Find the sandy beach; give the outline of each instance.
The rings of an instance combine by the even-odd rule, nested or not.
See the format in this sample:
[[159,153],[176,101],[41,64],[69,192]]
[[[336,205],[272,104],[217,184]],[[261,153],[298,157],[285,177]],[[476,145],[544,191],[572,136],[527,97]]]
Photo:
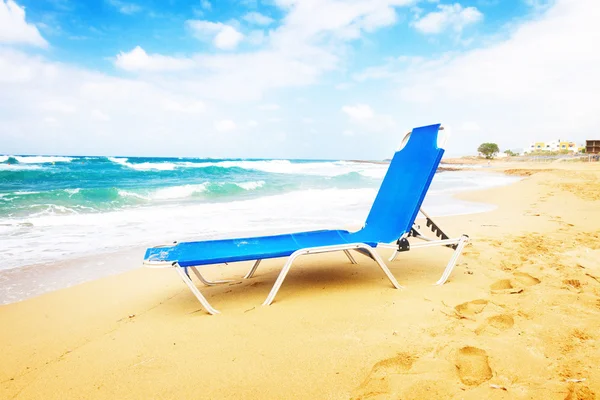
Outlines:
[[[509,186],[462,194],[461,199],[498,205],[492,212],[439,218],[438,222],[452,234],[468,233],[472,239],[449,281],[442,287],[434,286],[452,252],[445,248],[409,251],[388,266],[405,289],[395,290],[372,260],[357,255],[358,265],[351,265],[342,253],[305,257],[292,269],[272,307],[261,307],[284,261],[280,259],[264,261],[253,279],[200,289],[222,315],[209,316],[172,270],[137,269],[0,307],[0,399],[170,399],[175,398],[230,399],[484,399],[594,399],[600,395],[600,163],[493,164],[491,168],[524,178]],[[243,277],[251,263],[205,268],[208,278]],[[380,250],[381,256],[390,256],[390,250]]]

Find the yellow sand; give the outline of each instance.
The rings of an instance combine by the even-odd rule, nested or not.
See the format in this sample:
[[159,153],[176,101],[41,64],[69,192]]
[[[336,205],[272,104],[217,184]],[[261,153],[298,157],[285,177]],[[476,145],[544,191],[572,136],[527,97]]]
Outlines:
[[[465,199],[499,204],[497,211],[438,219],[452,234],[469,233],[473,240],[446,286],[433,287],[451,253],[446,249],[425,249],[404,254],[389,267],[406,289],[396,291],[372,261],[358,254],[359,265],[351,265],[342,253],[305,257],[292,269],[272,307],[261,306],[284,260],[265,260],[252,280],[201,289],[222,315],[208,316],[172,270],[137,270],[44,295],[19,303],[0,307],[0,399],[295,399],[438,399],[592,399],[600,395],[600,169],[599,164],[561,164],[493,166],[529,176],[514,185],[459,196]],[[250,263],[205,269],[208,278],[242,277]]]

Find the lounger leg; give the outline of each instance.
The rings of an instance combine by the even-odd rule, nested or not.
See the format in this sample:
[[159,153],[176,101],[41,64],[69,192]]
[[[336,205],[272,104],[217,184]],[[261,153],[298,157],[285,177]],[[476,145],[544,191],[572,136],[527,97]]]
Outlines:
[[[263,305],[270,305],[273,301],[289,271],[293,262],[298,256],[306,254],[314,254],[309,250],[300,250],[291,254],[284,266]],[[355,250],[362,250],[367,253],[370,257],[374,259],[386,275],[396,289],[401,289],[403,288],[397,281],[374,248],[366,245],[361,245]],[[342,250],[346,251],[348,249],[335,249],[338,250]]]
[[213,315],[219,313],[219,311],[213,308],[210,304],[193,283],[182,266],[175,265],[175,269],[181,278],[202,305],[207,312]]
[[440,279],[436,283],[436,285],[442,285],[446,282],[453,270],[465,246],[468,242],[468,236],[462,235],[456,249],[453,254],[442,275]]
[[262,305],[270,305],[273,301],[285,278],[290,269],[293,262],[299,255],[306,254],[306,252],[302,251],[297,251],[292,254],[288,259],[277,279],[268,296]]
[[401,286],[388,268],[387,266],[374,248],[370,248],[365,247],[365,251],[366,249],[371,255],[374,260],[375,260],[386,275],[396,289],[403,289],[403,286]]
[[[204,285],[209,286],[214,286],[214,285],[226,283],[233,282],[232,280],[218,280],[212,281],[208,280],[202,276],[196,267],[190,267],[196,276]],[[187,274],[188,276],[189,278],[189,274]]]
[[400,253],[398,251],[394,251],[394,252],[391,257],[390,257],[388,261],[392,262],[395,261],[395,260]]
[[252,277],[256,271],[259,265],[262,260],[258,258],[248,273],[242,278],[247,279],[253,278]]
[[344,252],[348,258],[350,260],[351,264],[358,264],[354,258],[350,253],[348,250],[344,250]]

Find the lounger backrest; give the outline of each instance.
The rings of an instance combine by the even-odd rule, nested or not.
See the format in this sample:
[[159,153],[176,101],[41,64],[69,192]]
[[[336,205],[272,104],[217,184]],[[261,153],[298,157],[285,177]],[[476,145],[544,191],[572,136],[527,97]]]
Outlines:
[[410,230],[415,220],[443,154],[444,150],[437,147],[438,131],[441,125],[437,124],[413,129],[405,146],[395,153],[366,221],[364,228],[360,232],[360,236],[382,243],[388,243],[396,240],[406,232]]

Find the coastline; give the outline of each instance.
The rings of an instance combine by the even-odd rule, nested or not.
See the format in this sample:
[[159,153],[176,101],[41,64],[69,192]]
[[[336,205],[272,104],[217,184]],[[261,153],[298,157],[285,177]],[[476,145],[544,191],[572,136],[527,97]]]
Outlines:
[[[9,304],[46,293],[104,277],[121,273],[140,267],[141,260],[148,246],[175,241],[189,241],[205,239],[200,237],[195,237],[189,233],[177,235],[173,232],[168,238],[163,237],[157,240],[148,239],[148,243],[144,245],[132,245],[85,254],[75,254],[64,256],[58,261],[41,262],[0,270],[0,305]],[[452,215],[462,215],[488,211],[494,207],[482,202],[474,202],[456,199],[453,194],[468,191],[464,186],[457,189],[446,189],[439,192],[431,191],[425,202],[425,206],[431,216]],[[322,223],[309,226],[298,227],[293,225],[268,229],[263,228],[254,232],[228,232],[215,234],[219,238],[274,234],[303,230],[328,229],[335,225]],[[492,178],[492,174],[498,174],[494,179],[501,177],[499,171],[481,170],[473,170],[472,174],[476,175],[478,181]],[[358,229],[359,226],[343,224],[338,228],[351,230]],[[508,180],[492,184],[502,186],[511,182]],[[453,169],[453,171],[460,171],[458,176],[463,176],[465,170]],[[363,210],[366,214],[368,203]],[[481,173],[487,176],[477,177]],[[367,198],[369,204],[373,201]]]
[[[594,216],[600,203],[600,168],[595,165],[532,165],[520,163],[515,167],[503,165],[497,169],[515,169],[526,178],[511,185],[454,195],[464,200],[497,204],[497,208],[486,213],[441,217],[435,221],[453,234],[466,233],[473,239],[446,286],[433,287],[450,255],[445,249],[405,253],[389,267],[406,290],[393,290],[380,272],[365,256],[353,267],[339,254],[306,257],[291,272],[273,306],[260,307],[281,267],[281,260],[264,260],[255,278],[244,282],[200,289],[223,314],[213,317],[204,313],[173,271],[136,269],[0,307],[0,319],[7,328],[0,332],[5,367],[0,372],[0,397],[21,399],[38,398],[354,398],[545,398],[549,399],[592,398],[600,392],[600,351],[598,344],[600,297],[600,229]],[[243,276],[250,263],[207,268],[209,279]]]

